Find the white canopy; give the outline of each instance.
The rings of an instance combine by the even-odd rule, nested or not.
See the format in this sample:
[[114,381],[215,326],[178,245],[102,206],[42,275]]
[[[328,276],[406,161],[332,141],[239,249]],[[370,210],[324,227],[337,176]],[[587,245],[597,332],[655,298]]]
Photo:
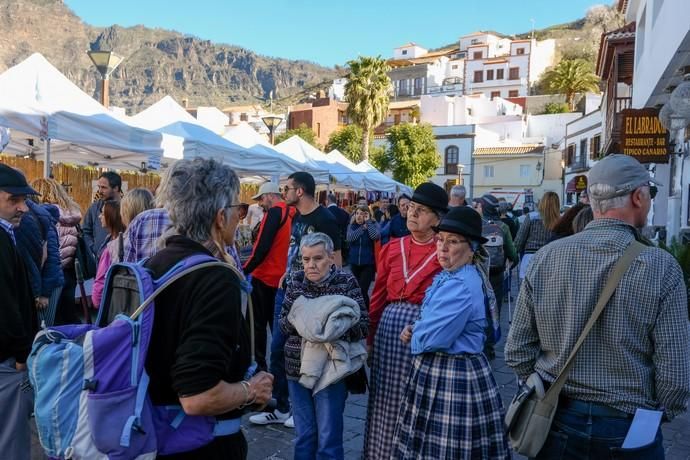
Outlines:
[[367,173],[367,176],[372,183],[376,183],[376,186],[382,188],[372,188],[375,190],[391,192],[404,193],[411,196],[413,191],[411,187],[396,181],[382,173],[367,161],[365,160],[355,166],[357,170]]
[[271,147],[271,145],[266,139],[266,138],[259,133],[246,122],[242,121],[237,125],[228,127],[223,137],[223,138],[243,147],[249,148],[255,145],[262,145],[267,147]]
[[[272,151],[267,149],[249,149],[236,144],[216,134],[203,126],[170,96],[165,97],[130,119],[138,126],[182,139],[181,147],[174,148],[171,143],[170,147],[173,151],[166,151],[164,155],[173,158],[183,157],[188,158],[199,156],[219,159],[231,167],[241,176],[251,175],[278,176],[304,169],[302,165]],[[184,151],[180,154],[180,148]]]
[[360,174],[356,171],[328,156],[296,135],[275,146],[275,149],[287,155],[294,160],[308,164],[314,164],[321,169],[327,170],[332,177],[336,180],[336,183],[342,186],[357,189],[365,189],[364,184],[360,178]]
[[[24,132],[25,136],[46,141],[46,154],[51,153],[56,160],[74,163],[125,169],[158,168],[162,151],[161,147],[162,135],[130,125],[118,119],[103,106],[76,86],[47,61],[42,55],[36,53],[0,75],[0,126],[11,128],[14,136]],[[25,153],[23,145],[15,139],[14,146],[20,145],[20,153]],[[45,163],[47,173],[51,158]]]

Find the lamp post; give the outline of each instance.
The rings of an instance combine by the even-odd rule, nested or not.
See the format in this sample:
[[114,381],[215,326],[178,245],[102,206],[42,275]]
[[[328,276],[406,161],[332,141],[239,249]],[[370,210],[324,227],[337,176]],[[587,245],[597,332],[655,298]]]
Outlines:
[[109,76],[122,61],[124,58],[110,51],[95,50],[86,52],[102,77],[101,82],[101,102],[103,106],[107,108],[109,105]]
[[465,166],[464,164],[459,163],[457,164],[457,168],[459,179],[458,185],[464,185],[464,181],[463,174]]
[[275,144],[274,143],[274,133],[276,128],[280,125],[283,120],[283,118],[279,116],[270,114],[263,117],[262,116],[262,120],[268,129],[269,131],[269,136],[271,145]]

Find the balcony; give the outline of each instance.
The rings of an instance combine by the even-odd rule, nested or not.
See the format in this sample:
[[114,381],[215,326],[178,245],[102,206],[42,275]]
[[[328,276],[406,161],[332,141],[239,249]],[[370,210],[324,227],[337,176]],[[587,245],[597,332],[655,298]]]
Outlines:
[[463,83],[454,83],[450,84],[446,84],[435,86],[429,86],[427,89],[427,95],[435,95],[453,93],[459,95],[463,93]]
[[585,158],[579,157],[581,158],[577,158],[574,162],[569,165],[568,166],[568,173],[575,173],[587,171],[588,169],[587,159]]
[[626,109],[630,109],[632,105],[632,97],[614,97],[608,102],[605,116],[606,118],[606,124],[605,129],[607,141],[604,150],[609,153],[619,148],[621,139],[622,119],[620,112]]

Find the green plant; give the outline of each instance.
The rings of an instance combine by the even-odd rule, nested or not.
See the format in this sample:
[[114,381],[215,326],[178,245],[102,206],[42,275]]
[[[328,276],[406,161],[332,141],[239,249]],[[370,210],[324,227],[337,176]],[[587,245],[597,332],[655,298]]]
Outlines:
[[545,104],[544,111],[545,114],[554,114],[567,113],[570,111],[567,103],[552,102]]
[[671,243],[667,245],[662,241],[660,242],[659,247],[669,252],[677,261],[681,268],[688,293],[689,311],[690,313],[690,244],[683,244],[675,237],[671,239]]
[[574,109],[574,98],[576,93],[590,91],[595,92],[599,92],[599,78],[593,73],[591,63],[581,59],[576,59],[572,60],[562,60],[554,67],[543,74],[540,85],[552,94],[564,94],[566,98],[566,103],[571,110]]
[[345,97],[348,103],[348,116],[353,123],[359,126],[362,130],[361,146],[362,160],[368,160],[370,139],[373,129],[384,121],[388,113],[389,103],[389,92],[391,85],[391,81],[387,74],[390,69],[385,60],[380,57],[369,57],[363,56],[355,60],[348,61],[350,72],[345,88]]
[[428,180],[434,173],[440,162],[440,157],[436,149],[435,137],[431,125],[427,124],[414,124],[404,123],[390,128],[387,134],[389,147],[383,158],[376,160],[380,165],[393,171],[393,179],[414,187]]
[[359,163],[361,161],[362,153],[362,139],[363,133],[361,128],[356,125],[347,125],[336,131],[330,135],[328,143],[326,147],[326,151],[331,151],[336,149],[342,153],[347,158],[355,163]]

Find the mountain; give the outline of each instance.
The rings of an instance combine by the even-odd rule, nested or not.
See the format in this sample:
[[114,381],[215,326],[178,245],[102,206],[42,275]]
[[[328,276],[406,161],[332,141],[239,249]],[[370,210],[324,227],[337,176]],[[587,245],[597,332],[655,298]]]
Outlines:
[[186,101],[192,107],[200,105],[223,107],[236,104],[264,102],[272,91],[275,98],[286,98],[335,79],[343,72],[305,61],[298,61],[262,56],[241,47],[214,43],[177,32],[140,26],[126,28],[116,25],[104,28],[94,27],[85,23],[60,0],[0,0],[0,72],[20,62],[34,52],[40,52],[63,73],[87,93],[95,96],[99,93],[98,75],[85,51],[99,49],[112,50],[126,59],[114,72],[110,82],[110,101],[112,105],[125,107],[131,112],[137,112],[169,94],[180,102]]

